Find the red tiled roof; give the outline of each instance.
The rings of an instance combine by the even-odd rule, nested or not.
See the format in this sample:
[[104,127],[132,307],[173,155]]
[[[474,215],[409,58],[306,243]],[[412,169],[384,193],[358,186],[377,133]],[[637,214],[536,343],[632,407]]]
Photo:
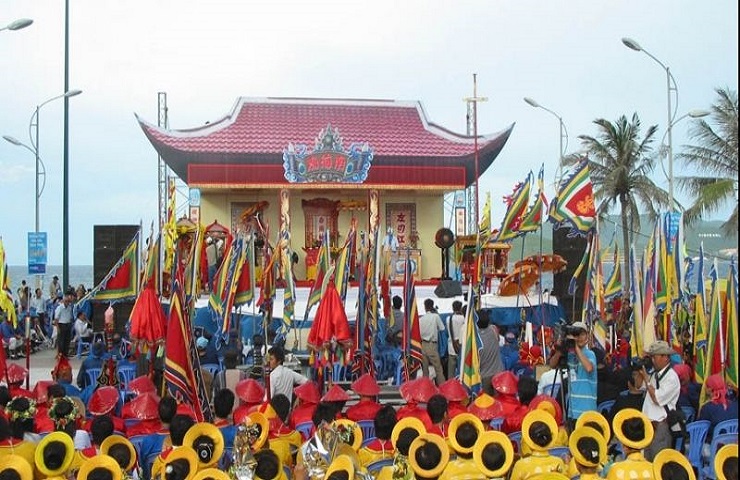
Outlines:
[[[256,158],[282,160],[283,150],[291,143],[304,143],[311,149],[319,133],[329,125],[338,130],[345,148],[355,142],[368,143],[374,151],[374,163],[398,163],[394,159],[402,159],[412,164],[419,160],[427,161],[460,159],[473,156],[474,138],[453,133],[428,121],[420,103],[378,100],[283,99],[277,98],[257,99],[239,98],[231,113],[222,119],[207,125],[185,130],[164,130],[139,119],[141,127],[159,153],[178,174],[186,174],[187,163],[252,163]],[[481,173],[488,167],[505,143],[513,128],[512,124],[508,129],[497,134],[479,137],[479,156],[495,149],[492,159],[480,159]]]

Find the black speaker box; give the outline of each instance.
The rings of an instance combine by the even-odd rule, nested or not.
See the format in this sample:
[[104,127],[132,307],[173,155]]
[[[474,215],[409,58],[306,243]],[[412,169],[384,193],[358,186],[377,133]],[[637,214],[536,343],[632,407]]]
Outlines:
[[440,298],[450,298],[462,295],[462,289],[460,281],[450,280],[440,280],[440,282],[437,286],[434,291],[435,295]]
[[[119,259],[139,229],[139,225],[94,225],[94,247],[93,270],[94,283],[96,287],[102,281]],[[133,301],[119,302],[114,305],[116,330],[122,331],[133,307]],[[93,299],[93,328],[97,331],[103,329],[104,312],[108,308],[108,303],[96,303]]]
[[569,228],[553,229],[553,253],[562,257],[568,262],[565,270],[554,275],[552,293],[556,296],[566,315],[566,320],[571,321],[580,320],[583,303],[583,297],[586,275],[585,267],[577,279],[575,295],[569,295],[568,288],[571,280],[584,254],[587,244],[586,236],[568,237]]

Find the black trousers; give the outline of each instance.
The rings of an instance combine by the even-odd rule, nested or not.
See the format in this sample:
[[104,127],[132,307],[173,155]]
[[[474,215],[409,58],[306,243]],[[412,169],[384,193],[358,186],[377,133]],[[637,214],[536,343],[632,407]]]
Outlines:
[[58,323],[58,330],[57,341],[58,353],[61,353],[66,356],[68,355],[70,343],[72,337],[71,333],[72,329],[72,323]]

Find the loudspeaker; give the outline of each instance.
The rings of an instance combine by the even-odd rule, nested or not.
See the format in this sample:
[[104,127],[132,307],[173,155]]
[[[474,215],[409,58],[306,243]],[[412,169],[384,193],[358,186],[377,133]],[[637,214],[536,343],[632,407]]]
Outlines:
[[[102,281],[119,259],[139,229],[139,225],[94,225],[94,250],[93,267],[94,287]],[[116,330],[122,332],[133,308],[133,301],[119,302],[113,307],[115,312],[114,318]],[[95,331],[103,330],[104,312],[107,308],[108,304],[97,304],[93,299],[93,327]]]
[[446,280],[442,279],[433,292],[438,298],[450,298],[462,295],[462,289],[460,281],[450,280]]
[[586,277],[585,267],[577,279],[575,295],[568,295],[568,288],[571,280],[582,258],[587,247],[587,241],[586,237],[579,236],[568,238],[569,227],[564,227],[557,229],[553,228],[553,253],[562,256],[567,262],[567,266],[564,271],[554,274],[552,294],[556,296],[566,315],[566,319],[570,322],[580,319],[583,303],[583,295]]

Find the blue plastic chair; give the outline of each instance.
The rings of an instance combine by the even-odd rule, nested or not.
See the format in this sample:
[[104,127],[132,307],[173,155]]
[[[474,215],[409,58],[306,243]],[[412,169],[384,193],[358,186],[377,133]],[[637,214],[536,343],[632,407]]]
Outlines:
[[597,411],[603,415],[603,416],[608,417],[608,415],[612,408],[615,403],[615,400],[610,400],[602,402],[601,403],[597,405]]
[[[718,451],[722,446],[730,444],[738,444],[738,438],[737,433],[724,433],[719,435],[714,435],[710,444],[710,455],[706,466],[700,470],[700,478],[705,479],[711,479],[713,480],[717,478],[716,473],[714,470],[714,459]],[[716,426],[715,431],[716,433]]]
[[374,461],[368,464],[366,468],[369,474],[375,474],[385,467],[392,467],[394,462],[394,458],[386,458]]
[[522,431],[517,432],[513,432],[508,435],[509,438],[515,446],[515,453],[521,454]]
[[496,417],[491,420],[489,424],[492,430],[501,431],[502,426],[505,419],[504,417]]
[[313,422],[309,421],[308,422],[304,422],[297,424],[295,429],[300,433],[304,441],[310,438],[312,429],[314,428]]
[[729,433],[738,434],[738,419],[728,419],[730,420],[725,420],[718,423],[717,424],[714,429],[713,434],[715,436],[722,434]]
[[[702,449],[707,437],[711,423],[707,420],[699,420],[687,424],[686,428],[688,436],[688,450],[685,454],[692,466],[699,470],[702,468]],[[683,446],[684,445],[677,445],[677,450],[681,451]]]
[[569,447],[560,446],[558,447],[554,447],[549,449],[548,451],[549,455],[554,456],[560,458],[564,460],[570,454]]
[[687,424],[693,422],[696,418],[696,413],[693,407],[684,405],[680,407],[685,417],[685,420]]
[[82,357],[83,352],[86,347],[88,352],[89,352],[91,348],[91,342],[85,342],[78,338],[77,341],[76,356],[78,359]]
[[136,365],[126,365],[121,367],[117,370],[117,374],[119,382],[119,390],[121,397],[122,403],[125,403],[128,394],[132,393],[128,387],[130,381],[134,379],[136,375]]
[[90,385],[96,385],[102,370],[101,368],[88,368],[86,371],[87,376],[89,384]]
[[364,420],[362,421],[358,421],[357,424],[360,428],[362,432],[363,438],[363,443],[369,439],[375,438],[375,426],[373,420]]

